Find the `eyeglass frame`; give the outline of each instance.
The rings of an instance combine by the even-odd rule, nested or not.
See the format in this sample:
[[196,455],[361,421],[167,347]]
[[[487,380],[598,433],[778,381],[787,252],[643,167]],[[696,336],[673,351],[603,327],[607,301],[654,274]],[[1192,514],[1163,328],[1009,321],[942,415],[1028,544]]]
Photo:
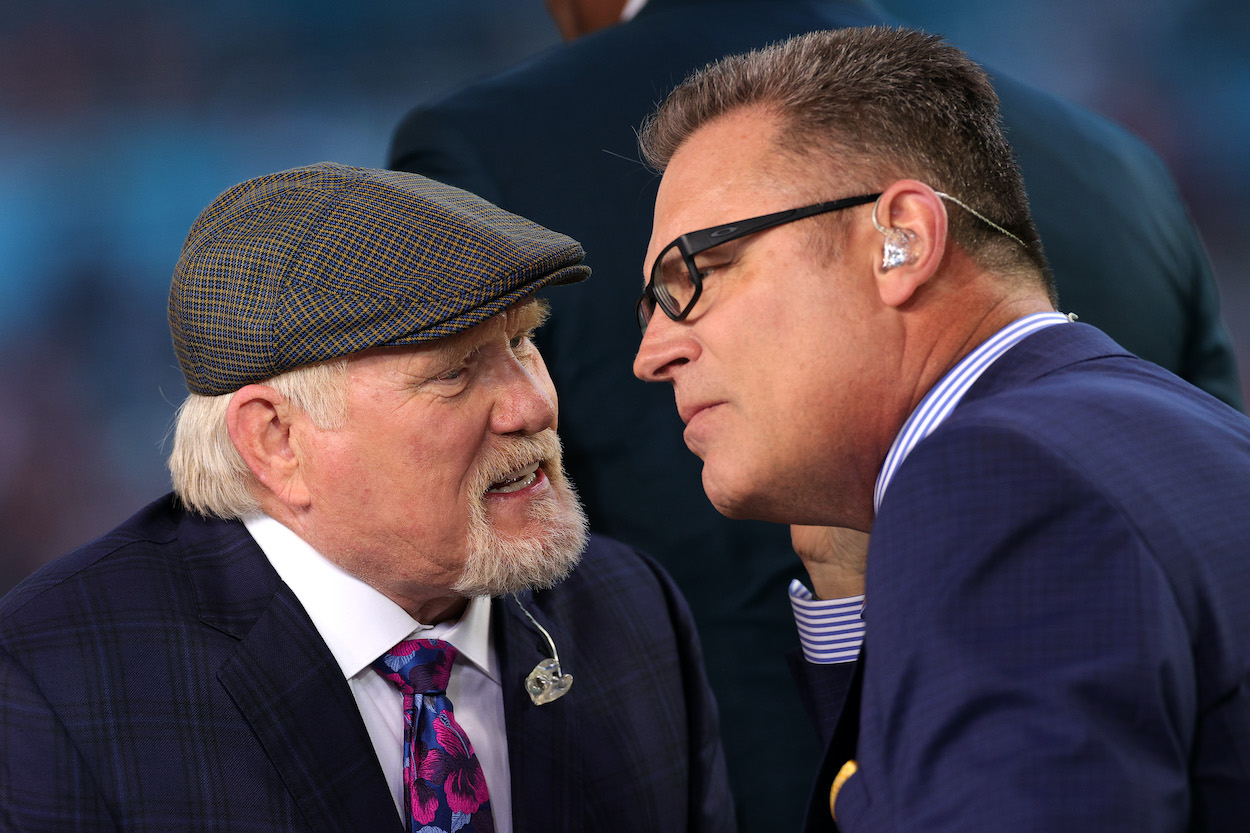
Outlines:
[[[650,277],[636,303],[635,314],[640,331],[644,334],[657,306],[673,321],[681,321],[690,313],[700,296],[702,289],[702,276],[694,259],[696,255],[728,242],[762,231],[812,216],[866,204],[880,198],[881,192],[813,204],[707,228],[683,234],[661,249],[653,264]],[[665,291],[663,297],[670,299],[667,303],[656,290],[658,271],[667,252],[674,247],[678,250],[687,269],[693,288],[690,299],[683,309],[675,313],[669,309],[672,296]],[[644,306],[649,302],[652,309],[644,315]]]

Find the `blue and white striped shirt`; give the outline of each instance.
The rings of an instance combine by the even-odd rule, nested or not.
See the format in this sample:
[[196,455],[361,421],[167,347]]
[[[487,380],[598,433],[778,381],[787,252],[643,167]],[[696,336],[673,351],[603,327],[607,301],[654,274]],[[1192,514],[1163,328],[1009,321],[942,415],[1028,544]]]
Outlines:
[[[878,511],[891,480],[908,455],[918,443],[930,434],[947,418],[979,376],[1010,348],[1027,336],[1044,328],[1071,321],[1069,317],[1056,311],[1028,315],[1009,324],[980,345],[945,374],[927,394],[906,421],[887,454],[874,491],[874,512]],[[812,663],[834,663],[855,660],[863,640],[864,628],[862,616],[863,596],[818,601],[800,581],[796,580],[790,584],[789,594],[805,658]]]

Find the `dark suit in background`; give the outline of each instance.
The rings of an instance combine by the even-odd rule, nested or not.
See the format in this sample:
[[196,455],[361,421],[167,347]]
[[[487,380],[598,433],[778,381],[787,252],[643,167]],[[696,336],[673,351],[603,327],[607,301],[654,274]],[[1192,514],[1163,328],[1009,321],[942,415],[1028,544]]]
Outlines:
[[[402,824],[344,674],[302,608],[241,523],[189,516],[170,497],[151,505],[116,530],[32,575],[0,605],[0,830],[153,830],[400,832]],[[502,678],[516,831],[545,831],[732,830],[732,814],[710,690],[699,666],[697,643],[688,611],[669,579],[650,560],[616,542],[595,537],[574,575],[554,590],[521,594],[526,607],[557,641],[561,662],[577,683],[565,697],[539,708],[530,701],[522,681],[549,652],[544,639],[510,600],[496,601],[492,619]]]
[[[1042,831],[1083,829],[1140,833],[1250,830],[1250,605],[1250,478],[1250,420],[1129,354],[1091,327],[1061,325],[1023,339],[985,372],[942,425],[916,446],[889,485],[874,526],[868,559],[869,627],[862,663],[862,704],[844,712],[813,797],[806,830],[817,831]],[[860,767],[836,798],[837,829],[829,819],[829,788],[843,761],[854,755]],[[828,676],[823,718],[839,709],[838,677]],[[807,677],[820,704],[820,674]]]
[[[685,448],[669,390],[634,379],[629,364],[640,340],[631,310],[638,294],[658,179],[639,164],[634,129],[675,84],[704,63],[806,31],[878,23],[887,19],[878,9],[861,2],[651,0],[633,21],[583,38],[409,113],[394,137],[388,165],[450,182],[580,240],[597,275],[578,292],[550,293],[554,316],[537,338],[562,399],[561,430],[569,471],[586,505],[593,528],[648,550],[669,569],[689,601],[704,641],[709,676],[720,704],[724,742],[744,829],[761,832],[796,828],[820,748],[804,718],[781,654],[798,643],[785,591],[788,579],[803,575],[784,528],[756,522],[728,522],[712,508],[701,489],[701,462]],[[1103,119],[1009,80],[997,82],[1010,140],[1020,157],[1036,220],[1057,279],[1061,307],[1104,329],[1126,347],[1240,407],[1241,401],[1230,345],[1219,319],[1214,283],[1199,239],[1159,158],[1142,143]]]

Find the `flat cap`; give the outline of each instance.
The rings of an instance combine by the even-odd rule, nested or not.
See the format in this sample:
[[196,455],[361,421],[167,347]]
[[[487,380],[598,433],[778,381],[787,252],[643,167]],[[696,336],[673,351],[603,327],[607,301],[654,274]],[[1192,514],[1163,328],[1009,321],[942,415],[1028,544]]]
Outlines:
[[251,179],[226,191],[201,213],[191,228],[172,278],[168,315],[175,351],[189,390],[202,395],[224,394],[294,368],[376,346],[412,344],[445,337],[484,321],[547,285],[580,281],[590,275],[578,242],[503,210],[470,193],[415,174],[323,163]]

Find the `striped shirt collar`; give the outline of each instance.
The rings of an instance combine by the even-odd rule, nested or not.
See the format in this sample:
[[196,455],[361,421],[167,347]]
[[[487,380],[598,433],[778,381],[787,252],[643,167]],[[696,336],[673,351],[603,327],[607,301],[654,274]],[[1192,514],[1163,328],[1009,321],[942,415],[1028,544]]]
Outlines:
[[891,446],[877,480],[874,495],[874,513],[878,512],[891,479],[913,448],[933,431],[946,419],[980,375],[1010,348],[1027,336],[1042,329],[1071,320],[1068,316],[1057,312],[1033,313],[1013,322],[997,332],[959,362],[926,394],[918,406],[908,418]]

